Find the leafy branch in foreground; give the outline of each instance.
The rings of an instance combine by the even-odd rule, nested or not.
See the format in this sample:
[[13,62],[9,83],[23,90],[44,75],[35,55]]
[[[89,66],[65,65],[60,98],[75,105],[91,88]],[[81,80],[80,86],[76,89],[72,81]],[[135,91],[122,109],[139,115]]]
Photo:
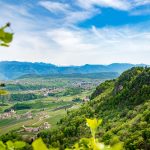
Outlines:
[[[100,143],[99,144],[98,139],[95,138],[95,136],[97,129],[102,122],[102,119],[96,120],[98,119],[86,119],[87,125],[90,128],[92,136],[91,138],[83,138],[71,148],[66,148],[66,150],[122,150],[123,148],[123,144],[119,142],[119,143],[112,145],[114,146],[104,145],[104,143]],[[48,148],[46,147],[41,138],[40,138],[36,140],[32,143],[32,145],[34,149],[35,150],[40,150],[39,148],[40,146],[42,150],[48,150]],[[50,148],[49,150],[58,150],[58,148]]]
[[[97,129],[102,122],[102,119],[99,120],[95,119],[86,119],[87,125],[90,128],[92,136],[91,138],[83,138],[71,148],[66,148],[66,150],[121,150],[123,149],[123,145],[122,143],[118,143],[112,146],[104,145],[104,143],[100,143],[99,144],[98,139],[95,138],[95,136]],[[13,143],[12,141],[8,141],[5,145],[1,140],[0,143],[0,150],[17,150],[22,148],[25,147],[25,143],[23,142],[17,141]],[[47,146],[46,146],[41,138],[39,138],[32,143],[33,150],[59,150],[59,148],[47,148]]]
[[13,37],[13,33],[6,32],[5,29],[9,27],[10,27],[10,23],[7,23],[6,25],[0,28],[0,46],[4,46],[8,47],[10,42],[12,42]]
[[10,141],[5,142],[7,143],[5,145],[1,140],[0,143],[0,150],[13,150],[20,149],[24,147],[25,147],[26,143],[21,141],[19,141],[13,142],[9,140]]
[[74,145],[75,146],[71,149],[66,149],[69,150],[74,150],[72,149],[77,150],[121,150],[123,149],[123,145],[122,143],[118,143],[112,146],[106,145],[104,143],[100,143],[98,140],[98,139],[95,138],[95,136],[97,129],[102,122],[102,119],[96,120],[98,119],[86,119],[87,125],[90,129],[92,136],[91,138],[84,138],[80,139],[80,141]]

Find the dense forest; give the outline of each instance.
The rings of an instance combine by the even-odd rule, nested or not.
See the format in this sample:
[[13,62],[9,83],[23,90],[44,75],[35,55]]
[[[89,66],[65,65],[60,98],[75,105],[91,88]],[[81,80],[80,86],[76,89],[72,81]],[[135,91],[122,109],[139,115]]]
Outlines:
[[49,132],[41,132],[38,136],[43,138],[43,139],[47,145],[51,145],[55,147],[60,147],[60,149],[64,149],[66,147],[70,146],[77,141],[82,137],[89,137],[91,132],[88,132],[85,121],[85,118],[102,118],[103,122],[102,127],[100,127],[96,136],[102,141],[106,144],[110,144],[114,142],[118,137],[118,140],[124,142],[125,149],[132,149],[130,150],[139,149],[143,149],[148,150],[150,147],[150,86],[150,68],[137,67],[124,72],[118,79],[114,80],[107,81],[98,86],[93,94],[92,94],[90,102],[83,104],[80,109],[68,112],[68,115],[59,122],[59,129],[54,130]]

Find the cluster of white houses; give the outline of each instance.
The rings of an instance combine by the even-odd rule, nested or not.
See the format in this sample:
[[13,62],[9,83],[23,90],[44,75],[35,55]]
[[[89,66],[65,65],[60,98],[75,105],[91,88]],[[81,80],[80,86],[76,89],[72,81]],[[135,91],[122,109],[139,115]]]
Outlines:
[[3,113],[4,114],[0,114],[0,120],[5,119],[7,119],[12,118],[16,116],[16,112],[12,109],[11,111]]
[[46,97],[50,94],[53,94],[61,92],[65,90],[64,88],[57,88],[53,87],[55,88],[42,88],[39,90],[29,90],[24,92],[24,93],[28,93],[35,94],[37,93],[42,95]]
[[17,120],[23,118],[32,119],[33,117],[31,112],[26,112],[25,114],[21,114],[21,115],[16,114],[16,111],[12,109],[8,112],[6,112],[2,114],[0,114],[0,120],[5,119],[16,118]]
[[[4,114],[0,114],[0,120],[5,119],[15,118],[18,119],[25,118],[32,119],[33,117],[32,113],[30,112],[26,112],[25,114],[19,115],[18,115],[15,113],[17,112],[12,109],[11,111],[3,113]],[[29,132],[37,132],[41,130],[48,129],[50,128],[50,124],[48,122],[44,122],[44,124],[40,126],[36,127],[25,127],[24,125],[22,126],[23,130],[20,131]],[[47,118],[50,116],[46,115],[42,118],[41,116],[39,119],[40,120],[44,120],[42,119]]]
[[48,122],[44,122],[44,124],[38,127],[25,127],[24,125],[22,126],[23,130],[20,131],[29,132],[37,132],[41,130],[48,129],[50,128],[50,124]]

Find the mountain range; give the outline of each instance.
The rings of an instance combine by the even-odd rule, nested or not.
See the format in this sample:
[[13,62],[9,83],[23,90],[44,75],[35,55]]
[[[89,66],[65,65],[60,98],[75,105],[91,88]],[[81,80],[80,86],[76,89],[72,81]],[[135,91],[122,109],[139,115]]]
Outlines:
[[80,66],[58,66],[51,64],[39,62],[34,63],[30,62],[26,62],[10,61],[1,61],[0,64],[0,80],[4,80],[15,79],[22,76],[30,74],[35,75],[43,75],[68,74],[86,74],[107,72],[108,73],[116,73],[120,74],[124,71],[133,67],[140,66],[147,66],[144,64],[138,64],[120,63],[115,63],[108,65],[92,65],[88,64]]

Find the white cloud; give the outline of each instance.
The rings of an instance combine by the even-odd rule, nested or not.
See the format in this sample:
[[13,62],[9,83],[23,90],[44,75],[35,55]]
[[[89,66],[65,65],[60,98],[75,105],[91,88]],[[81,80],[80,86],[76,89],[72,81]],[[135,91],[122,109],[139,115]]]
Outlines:
[[134,0],[130,3],[132,3],[132,5],[136,6],[134,7],[146,5],[150,4],[150,1],[148,0]]
[[67,4],[62,3],[58,2],[46,1],[40,1],[39,4],[40,5],[47,9],[48,10],[53,13],[68,13],[70,8],[71,7]]
[[115,9],[130,11],[132,9],[139,6],[148,5],[150,4],[150,1],[148,0],[83,0],[85,1],[81,0],[77,0],[77,4],[81,7],[85,8],[86,9],[90,9],[95,6],[106,7],[111,7]]
[[21,35],[17,34],[15,36],[14,42],[12,43],[10,48],[0,48],[1,53],[0,60],[8,60],[31,61],[39,61],[52,63],[62,65],[79,65],[88,63],[97,64],[103,64],[115,62],[119,62],[142,63],[150,63],[149,56],[150,58],[150,47],[149,43],[150,39],[150,32],[142,31],[144,32],[139,32],[138,29],[130,28],[126,27],[114,28],[108,28],[98,29],[94,27],[88,30],[76,29],[61,28],[57,29],[48,29],[44,31],[35,33],[26,32]]
[[95,6],[107,7],[111,7],[117,9],[123,10],[127,10],[130,9],[131,5],[130,4],[127,0],[83,0],[85,1],[81,0],[77,0],[77,4],[81,7],[85,8],[86,9],[90,9]]
[[[59,15],[61,14],[62,16],[58,18],[59,22],[64,25],[72,25],[80,22],[92,17],[97,14],[100,13],[100,10],[96,9],[91,9],[90,11],[88,10],[80,9],[76,9],[70,5],[66,3],[55,2],[49,1],[40,1],[38,4],[40,5],[51,12],[55,14],[59,14]],[[54,19],[57,20],[57,18]]]
[[134,0],[131,2],[132,8],[132,10],[128,13],[131,15],[137,16],[144,15],[149,15],[150,13],[150,0]]
[[130,15],[136,16],[145,15],[149,15],[150,13],[150,8],[143,8],[145,9],[136,10],[132,10],[134,11],[130,12]]
[[[8,60],[31,61],[39,61],[52,63],[62,65],[77,65],[89,63],[94,64],[103,64],[115,62],[145,63],[150,64],[150,47],[149,43],[150,39],[150,33],[149,28],[145,28],[145,31],[141,30],[141,26],[133,27],[134,26],[118,27],[117,28],[111,27],[107,27],[99,29],[94,26],[90,29],[86,29],[67,27],[65,24],[77,22],[88,18],[89,16],[94,14],[95,9],[90,9],[90,13],[87,9],[74,12],[68,8],[71,14],[66,14],[66,17],[61,20],[54,20],[50,18],[43,17],[41,22],[38,16],[31,15],[26,7],[22,7],[23,12],[17,11],[16,6],[5,5],[0,9],[1,19],[1,23],[9,21],[12,23],[12,27],[15,33],[14,40],[9,48],[0,47],[0,60]],[[65,22],[64,25],[62,21],[66,21]],[[46,25],[43,24],[46,22]],[[57,24],[61,24],[57,26]]]
[[[62,50],[60,51],[67,52],[74,52],[72,53],[76,52],[79,53],[91,51],[92,48],[93,50],[95,46],[91,43],[90,44],[89,39],[86,39],[86,38],[90,37],[88,33],[84,31],[79,30],[75,30],[63,28],[61,29],[55,29],[51,31],[48,32],[48,34],[49,38],[53,40],[59,47],[58,48]],[[85,34],[87,37],[85,38],[83,35]]]
[[[104,7],[108,7],[120,10],[129,12],[129,15],[146,15],[150,13],[149,8],[145,9],[136,9],[137,7],[142,6],[146,6],[150,4],[150,1],[148,0],[132,0],[134,1],[126,0],[74,0],[76,1],[72,1],[69,3],[66,1],[64,1],[64,3],[57,1],[39,1],[39,3],[38,4],[42,6],[42,7],[59,16],[58,18],[55,18],[56,25],[57,24],[65,26],[72,26],[77,24],[78,23],[93,17],[94,16],[104,12],[101,12],[101,8]],[[79,7],[78,8],[78,9],[75,8]]]
[[[103,7],[108,7],[116,9],[125,11],[129,12],[130,15],[143,15],[150,14],[150,0],[83,0],[85,1],[81,0],[77,0],[76,3],[76,4],[82,8],[87,10],[90,11],[92,9],[96,9],[97,6],[101,8],[98,9],[101,9]],[[138,8],[140,7],[144,7],[142,6],[146,6],[146,8]]]
[[148,0],[106,0],[80,0],[70,1],[70,3],[69,4],[67,0],[63,3],[58,1],[39,1],[39,3],[38,4],[42,6],[42,7],[59,16],[58,18],[55,18],[55,21],[59,21],[56,23],[66,26],[64,25],[69,26],[67,25],[71,26],[88,19],[103,12],[101,12],[101,8],[103,7],[107,7],[120,10],[129,12],[129,15],[142,15],[149,14],[149,8],[144,8],[136,9],[140,6],[150,6],[150,1]]
[[90,11],[85,10],[79,11],[75,11],[71,12],[67,15],[66,16],[64,19],[64,22],[66,22],[66,24],[71,24],[78,23],[85,20],[93,17],[94,15],[102,13],[98,10],[96,9],[94,9]]

